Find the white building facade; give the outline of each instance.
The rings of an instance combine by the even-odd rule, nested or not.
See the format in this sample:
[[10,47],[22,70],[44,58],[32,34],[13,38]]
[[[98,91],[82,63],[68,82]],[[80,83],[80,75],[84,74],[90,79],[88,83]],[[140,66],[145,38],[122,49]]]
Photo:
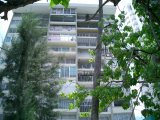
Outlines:
[[140,19],[136,14],[136,12],[132,4],[132,0],[126,0],[128,1],[124,0],[121,0],[117,6],[116,7],[116,11],[115,15],[118,17],[119,14],[123,11],[124,11],[125,17],[125,23],[124,25],[130,26],[132,27],[134,32],[136,32],[140,30],[141,30],[142,26],[142,22],[141,24]]

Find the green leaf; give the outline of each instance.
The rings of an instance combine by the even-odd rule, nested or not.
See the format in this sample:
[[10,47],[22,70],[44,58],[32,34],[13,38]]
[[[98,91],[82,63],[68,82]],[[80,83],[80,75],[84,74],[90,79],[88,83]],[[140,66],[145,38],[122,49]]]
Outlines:
[[50,0],[50,7],[54,7],[56,4],[55,5],[54,0]]

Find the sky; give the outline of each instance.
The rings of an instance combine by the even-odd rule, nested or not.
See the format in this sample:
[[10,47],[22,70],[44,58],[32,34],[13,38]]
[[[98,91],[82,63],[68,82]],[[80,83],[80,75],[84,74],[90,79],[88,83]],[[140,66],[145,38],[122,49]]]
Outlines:
[[[11,20],[13,14],[11,10],[8,14],[8,20],[5,21],[5,20],[0,19],[0,46],[1,46],[4,39],[9,26],[9,24]],[[137,107],[135,108],[135,112],[136,120],[143,120],[143,118],[141,114],[141,109],[142,111],[144,107],[142,103]],[[70,3],[76,3],[91,4],[98,4],[98,0],[70,0]],[[39,2],[43,2],[41,3],[48,1],[46,0],[42,0]],[[134,87],[137,89],[138,89],[139,86]],[[1,17],[3,15],[1,14],[0,14]],[[126,0],[124,0],[122,1],[125,1],[126,2]],[[131,0],[128,0],[127,1],[129,1]],[[111,4],[110,2],[109,4]]]

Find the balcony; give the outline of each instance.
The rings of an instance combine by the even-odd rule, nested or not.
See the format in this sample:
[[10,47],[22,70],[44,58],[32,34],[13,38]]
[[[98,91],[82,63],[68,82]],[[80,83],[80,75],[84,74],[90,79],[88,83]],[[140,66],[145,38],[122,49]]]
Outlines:
[[76,34],[76,27],[74,26],[69,25],[71,26],[67,25],[69,26],[65,25],[61,26],[63,25],[59,26],[58,25],[56,26],[50,26],[49,31],[51,33],[63,33],[72,34]]
[[77,24],[77,28],[78,32],[85,32],[83,31],[90,32],[97,32],[98,30],[98,22],[78,22]]
[[78,59],[88,60],[88,59],[92,58],[92,54],[91,56],[88,52],[78,52]]
[[48,40],[48,45],[51,46],[63,46],[61,45],[68,46],[74,46],[72,47],[76,46],[76,37],[75,36],[65,35],[49,35]]
[[[85,21],[94,15],[88,14],[80,14],[77,16],[77,20],[80,21]],[[89,21],[98,21],[98,15],[97,15],[91,20]]]
[[78,48],[83,48],[87,47],[88,49],[88,47],[93,48],[95,48],[96,44],[96,42],[97,38],[93,37],[78,37],[77,40]]
[[76,14],[75,8],[66,8],[68,9],[62,8],[53,8],[50,13],[52,15],[61,15],[66,14],[64,15]]
[[81,82],[92,82],[93,80],[93,76],[91,75],[78,75],[78,81]]
[[49,53],[50,54],[56,56],[61,56],[66,55],[68,57],[74,56],[72,57],[76,56],[76,49],[74,48],[60,47],[52,47],[54,48],[50,48]]
[[[82,101],[82,104],[80,106],[80,112],[90,112],[91,111],[92,101],[91,99],[86,99],[86,101],[85,99],[83,103]],[[107,112],[108,110],[108,108],[107,108],[103,110],[103,112]]]
[[76,60],[74,56],[73,58],[65,58],[59,59],[59,64],[62,64],[60,65],[65,64],[76,64]]
[[57,105],[58,109],[69,109],[69,105],[72,103],[74,103],[74,100],[64,99],[59,99],[58,102],[58,107]]
[[55,16],[51,16],[50,20],[50,24],[54,24],[67,25],[76,25],[76,17],[73,15],[64,16],[62,15],[57,15]]
[[87,69],[93,69],[94,68],[94,64],[80,64],[77,66],[81,69],[84,69],[82,68]]

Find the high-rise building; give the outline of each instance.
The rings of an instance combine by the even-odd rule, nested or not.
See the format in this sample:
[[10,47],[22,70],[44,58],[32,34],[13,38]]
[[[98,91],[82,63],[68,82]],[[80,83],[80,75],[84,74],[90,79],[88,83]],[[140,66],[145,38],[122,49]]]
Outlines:
[[[93,83],[93,76],[94,64],[89,62],[89,60],[92,56],[88,52],[88,50],[92,50],[96,49],[96,43],[98,32],[98,15],[93,19],[89,21],[85,20],[92,16],[96,12],[98,5],[90,4],[72,4],[66,9],[62,6],[57,6],[51,9],[50,8],[48,3],[39,3],[22,7],[24,8],[19,8],[13,11],[14,13],[7,34],[5,38],[4,43],[10,45],[12,38],[17,36],[17,27],[21,20],[22,13],[31,12],[35,13],[42,22],[42,23],[39,29],[47,29],[46,38],[48,42],[49,50],[49,54],[54,56],[59,59],[59,64],[58,77],[66,81],[70,81],[73,83],[77,83],[84,86],[89,89],[92,89]],[[80,112],[88,112],[91,107],[91,97],[87,97],[85,101],[81,104],[80,108],[72,109],[74,110],[69,110],[69,104],[74,102],[76,100],[70,100],[59,97],[58,106],[55,110],[60,112],[60,116],[56,120],[89,120],[89,118],[80,118]],[[100,114],[100,120],[129,120],[132,112],[132,108],[125,110],[121,107],[121,101],[117,101],[113,103]],[[110,5],[106,5],[103,9],[104,9],[104,18],[111,16],[109,15],[114,15],[115,11],[115,7]],[[105,56],[102,57],[102,63],[105,63],[106,58],[111,60],[112,56],[105,47]],[[74,85],[69,84],[62,88],[62,90],[70,92],[74,89]],[[104,54],[104,52],[101,53]]]
[[125,23],[124,25],[130,26],[132,27],[134,32],[136,32],[140,30],[141,30],[142,26],[142,22],[141,24],[140,19],[136,14],[136,12],[132,4],[132,0],[127,0],[129,1],[123,0],[121,0],[117,6],[116,13],[115,15],[117,16],[123,11],[124,11],[125,17]]

